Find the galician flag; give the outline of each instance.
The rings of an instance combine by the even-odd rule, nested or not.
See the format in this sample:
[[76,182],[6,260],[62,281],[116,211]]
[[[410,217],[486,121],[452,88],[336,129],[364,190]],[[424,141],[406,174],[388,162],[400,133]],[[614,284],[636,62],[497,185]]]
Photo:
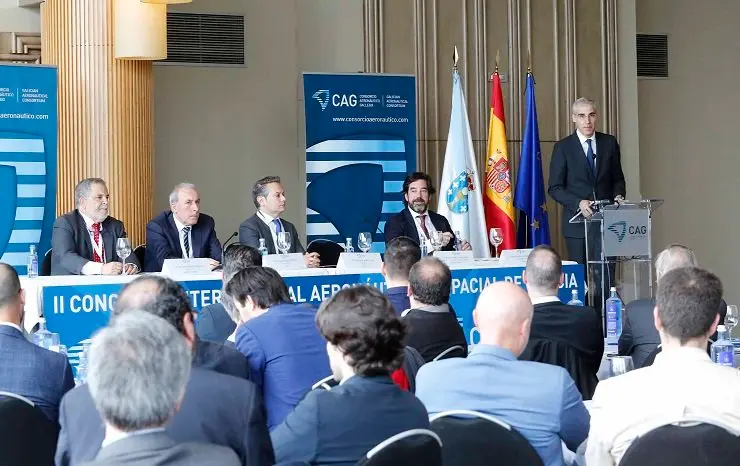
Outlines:
[[453,231],[463,239],[469,242],[476,258],[490,258],[482,200],[482,194],[479,183],[479,173],[477,169],[466,105],[459,74],[454,70],[453,79],[452,106],[443,173],[441,180],[437,212],[448,219]]
[[491,105],[488,137],[484,203],[487,231],[494,227],[501,228],[503,235],[503,243],[498,247],[499,251],[516,248],[516,241],[514,221],[515,215],[512,192],[511,177],[506,134],[503,96],[500,77],[497,69],[493,74]]

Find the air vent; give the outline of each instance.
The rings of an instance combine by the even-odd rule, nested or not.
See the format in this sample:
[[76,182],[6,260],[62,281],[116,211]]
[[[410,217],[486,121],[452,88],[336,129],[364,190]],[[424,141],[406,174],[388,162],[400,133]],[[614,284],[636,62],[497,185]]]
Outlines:
[[168,12],[167,17],[167,40],[168,58],[157,63],[176,64],[190,64],[207,66],[211,65],[230,66],[245,66],[245,23],[244,16],[232,15]]
[[637,73],[638,77],[649,78],[668,78],[668,39],[666,34],[637,34],[636,38],[637,66]]

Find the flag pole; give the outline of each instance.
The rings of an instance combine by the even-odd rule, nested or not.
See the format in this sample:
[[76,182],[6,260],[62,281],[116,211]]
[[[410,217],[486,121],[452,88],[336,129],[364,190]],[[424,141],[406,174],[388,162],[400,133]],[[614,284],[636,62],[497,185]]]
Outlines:
[[458,64],[459,56],[457,46],[453,46],[453,71],[456,72],[458,71]]

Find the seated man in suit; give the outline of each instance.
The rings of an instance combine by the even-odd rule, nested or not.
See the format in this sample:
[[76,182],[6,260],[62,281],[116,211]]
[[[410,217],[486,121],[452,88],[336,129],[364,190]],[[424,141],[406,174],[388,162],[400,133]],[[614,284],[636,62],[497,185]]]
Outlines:
[[283,421],[315,383],[331,374],[324,342],[316,327],[316,310],[309,305],[292,303],[286,286],[281,276],[271,268],[252,266],[239,271],[226,286],[226,293],[233,301],[237,315],[232,317],[240,322],[236,335],[236,348],[246,356],[251,370],[251,379],[258,385],[264,398],[269,429],[271,430]]
[[170,210],[160,214],[148,223],[146,229],[146,244],[145,267],[147,272],[160,272],[165,259],[194,258],[210,258],[212,270],[218,266],[222,257],[222,247],[216,235],[214,218],[200,212],[200,197],[194,185],[187,183],[181,183],[175,186],[169,197]]
[[466,359],[454,358],[425,364],[418,373],[416,395],[425,405],[430,415],[449,410],[474,410],[493,416],[507,423],[523,435],[540,455],[545,466],[560,466],[564,464],[562,442],[573,452],[586,438],[589,431],[589,416],[579,392],[569,374],[562,367],[534,362],[516,360],[527,345],[533,312],[532,304],[525,291],[512,283],[498,282],[486,287],[480,296],[473,314],[475,324],[480,332],[480,341]]
[[[443,243],[442,250],[450,251],[455,250],[456,238],[447,219],[441,215],[428,210],[429,198],[435,191],[431,178],[427,173],[415,172],[407,176],[403,184],[404,204],[407,208],[388,220],[384,228],[385,242],[389,243],[392,239],[402,236],[408,237],[421,245],[420,238],[429,241],[432,235],[438,231],[443,232]],[[468,242],[464,241],[461,248],[467,250],[471,248]]]
[[[618,342],[619,355],[632,356],[635,368],[643,367],[648,361],[649,356],[654,352],[660,343],[659,333],[654,324],[653,314],[655,299],[638,299],[627,304],[623,319],[623,329]],[[682,244],[671,244],[657,255],[655,263],[656,278],[658,282],[666,273],[673,269],[685,267],[697,267],[698,263],[694,251]],[[720,318],[719,323],[724,325],[724,320],[727,310],[727,303],[722,299],[718,311]],[[712,335],[712,339],[716,339],[716,335]]]
[[143,311],[130,311],[114,320],[112,324],[94,336],[89,355],[88,385],[92,399],[105,425],[105,436],[101,448],[94,460],[82,464],[90,466],[169,464],[180,465],[214,464],[240,466],[240,462],[234,451],[226,447],[200,443],[176,443],[166,432],[165,426],[182,402],[190,372],[190,351],[184,338],[165,320]]
[[588,465],[610,466],[619,464],[624,454],[636,438],[657,427],[672,423],[699,421],[722,426],[733,432],[740,431],[740,376],[737,369],[713,363],[706,351],[707,338],[715,332],[719,322],[718,308],[722,299],[723,285],[716,275],[702,269],[690,267],[674,269],[662,276],[658,283],[654,313],[654,326],[658,329],[663,350],[656,358],[653,365],[602,381],[597,387],[590,410],[592,418],[585,459]]
[[[246,363],[240,355],[234,355],[234,350],[214,343],[200,341],[195,337],[189,300],[178,284],[167,278],[148,275],[132,282],[120,293],[111,321],[133,310],[142,310],[163,318],[183,336],[191,349],[192,367],[184,398],[179,410],[165,427],[175,442],[200,442],[226,446],[234,450],[243,464],[273,465],[274,458],[265,419],[262,399],[254,384],[243,378]],[[88,386],[84,384],[76,387],[65,396],[60,407],[61,430],[56,455],[56,466],[69,466],[95,459],[106,433],[95,407]]]
[[392,305],[377,289],[367,286],[360,286],[341,290],[322,304],[316,319],[321,334],[325,339],[332,372],[339,385],[328,391],[319,389],[309,392],[291,414],[271,434],[277,461],[286,463],[325,464],[352,466],[377,444],[390,437],[407,430],[429,428],[429,423],[425,407],[413,394],[403,391],[394,384],[388,374],[402,366],[404,327],[395,315]]
[[225,284],[238,272],[244,268],[255,265],[262,266],[262,257],[257,249],[241,244],[233,244],[224,249],[223,258],[221,303],[215,303],[201,309],[195,324],[197,334],[201,339],[225,344],[236,329],[236,323],[224,307],[229,304],[230,298],[224,293]]
[[[127,234],[122,222],[109,215],[109,194],[105,181],[99,178],[87,178],[78,183],[75,190],[76,209],[57,218],[53,226],[52,239],[51,275],[117,275],[122,273],[124,264],[116,261],[116,243],[118,238],[126,238]],[[126,274],[132,274],[141,270],[141,266],[133,254],[126,258]]]
[[402,314],[402,319],[408,328],[408,334],[407,345],[416,349],[422,356],[426,362],[431,361],[449,348],[460,345],[463,349],[449,353],[449,357],[460,356],[464,358],[467,354],[467,344],[464,332],[449,302],[452,281],[450,269],[441,261],[432,257],[423,258],[411,267],[409,274],[409,286],[410,308]]
[[285,191],[278,176],[267,176],[257,181],[254,185],[252,191],[252,199],[255,206],[258,210],[255,214],[245,220],[239,227],[239,243],[259,249],[260,245],[260,239],[263,239],[269,254],[276,254],[279,250],[277,241],[279,232],[288,232],[291,238],[290,247],[286,253],[304,253],[305,264],[309,267],[320,267],[320,258],[318,253],[306,253],[301,243],[295,226],[281,217],[286,209],[286,202]]
[[[549,246],[539,245],[529,254],[523,276],[529,296],[534,306],[534,311],[528,344],[526,348],[519,358],[525,360],[556,364],[566,369],[576,383],[584,399],[591,399],[598,380],[596,375],[602,360],[604,349],[604,341],[599,317],[593,308],[570,306],[563,304],[558,297],[558,290],[564,279],[561,260],[556,251]],[[552,345],[559,345],[573,351],[573,356],[560,351]]]
[[411,307],[408,295],[408,290],[409,284],[408,279],[410,270],[413,265],[421,259],[421,252],[417,243],[407,237],[398,237],[393,239],[387,244],[384,256],[384,261],[381,267],[381,272],[385,278],[387,287],[385,294],[391,302],[395,310],[396,314],[400,316],[403,312]]
[[26,339],[21,329],[24,312],[25,296],[17,273],[14,268],[4,263],[0,263],[0,390],[20,395],[30,400],[53,422],[57,424],[59,407],[63,395],[74,387],[74,381],[70,363],[65,355],[53,352],[35,345]]

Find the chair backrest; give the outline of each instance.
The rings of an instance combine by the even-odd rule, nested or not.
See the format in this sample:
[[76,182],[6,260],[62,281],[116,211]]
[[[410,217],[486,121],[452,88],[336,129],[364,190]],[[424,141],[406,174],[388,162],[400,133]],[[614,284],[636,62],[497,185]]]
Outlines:
[[409,390],[411,393],[415,393],[416,383],[416,377],[419,370],[425,363],[423,356],[415,349],[409,346],[404,346],[404,359],[402,367],[409,383]]
[[309,253],[315,252],[319,254],[321,267],[335,267],[338,262],[339,256],[345,249],[339,244],[329,240],[323,239],[317,239],[310,242],[305,250]]
[[593,368],[589,367],[583,356],[572,346],[566,342],[558,340],[542,339],[530,340],[524,352],[520,355],[519,359],[544,363],[559,366],[567,370],[581,394],[584,400],[588,400],[592,399],[598,380],[597,376]]
[[443,465],[450,466],[542,466],[543,462],[537,452],[521,434],[506,423],[492,416],[480,412],[465,410],[454,410],[439,413],[430,417],[431,429],[438,434],[442,441],[443,446],[442,451]]
[[0,463],[4,466],[47,466],[53,464],[59,430],[58,425],[50,420],[37,408],[21,397],[14,394],[0,394]]
[[330,390],[340,383],[336,380],[333,375],[329,375],[315,383],[311,388],[312,391],[317,389],[322,390]]
[[133,251],[134,256],[136,257],[139,263],[143,270],[145,266],[146,244],[145,242],[144,244],[138,245]]
[[740,457],[740,437],[722,427],[707,423],[695,423],[688,425],[666,425],[655,429],[634,440],[623,456],[619,466],[640,466],[644,465],[659,466],[723,466],[735,463]]
[[40,276],[51,276],[51,261],[52,249],[48,249],[45,253],[41,263],[41,267],[39,271]]
[[436,361],[449,358],[456,357],[464,357],[466,356],[464,347],[460,345],[456,345],[446,349],[433,358],[433,361]]
[[367,453],[365,457],[359,460],[356,466],[394,466],[398,465],[411,466],[442,466],[442,442],[437,434],[427,429],[412,429],[395,435],[381,442]]

